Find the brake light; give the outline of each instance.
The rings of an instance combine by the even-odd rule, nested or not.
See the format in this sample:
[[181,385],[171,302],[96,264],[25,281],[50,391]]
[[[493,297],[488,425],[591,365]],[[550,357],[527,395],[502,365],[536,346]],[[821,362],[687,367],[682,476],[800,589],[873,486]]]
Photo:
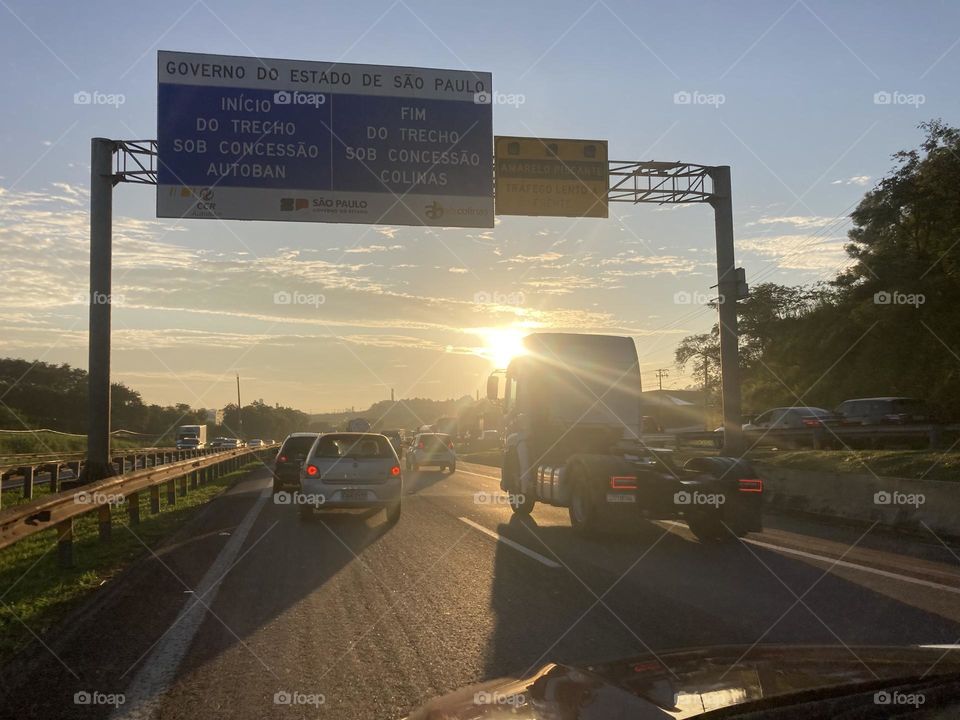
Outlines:
[[400,475],[401,473],[401,469],[399,465],[393,465],[390,470],[390,474],[395,477]]
[[610,476],[610,487],[613,489],[637,489],[637,480],[636,476]]
[[417,447],[419,449],[425,449],[425,445],[423,441],[419,441],[421,442],[418,442]]
[[288,459],[286,455],[279,455],[277,458],[277,462],[281,463],[286,462],[287,462]]
[[763,480],[758,478],[756,479],[738,479],[738,488],[740,492],[763,493]]
[[804,418],[802,421],[804,426],[809,427],[817,427],[823,424],[819,419],[815,418]]
[[311,464],[306,467],[306,475],[313,477],[318,475],[319,471],[317,467]]

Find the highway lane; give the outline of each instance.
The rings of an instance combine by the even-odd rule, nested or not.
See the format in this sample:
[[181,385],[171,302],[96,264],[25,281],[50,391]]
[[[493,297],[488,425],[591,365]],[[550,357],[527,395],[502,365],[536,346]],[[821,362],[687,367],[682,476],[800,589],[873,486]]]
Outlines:
[[[267,494],[268,475],[261,471],[214,502],[152,558],[137,565],[71,622],[69,635],[38,650],[37,664],[22,669],[29,682],[5,694],[0,715],[48,717],[109,717],[110,708],[72,705],[75,691],[126,692],[128,696],[113,717],[210,718],[286,717],[397,718],[429,697],[483,679],[525,671],[548,660],[578,663],[682,646],[765,642],[854,644],[952,643],[960,639],[960,567],[954,547],[817,524],[805,519],[771,517],[768,531],[722,546],[700,546],[681,524],[647,523],[631,536],[584,541],[571,534],[565,510],[538,506],[530,519],[514,518],[499,492],[496,469],[462,462],[454,476],[429,471],[408,475],[403,517],[394,528],[386,524],[383,513],[333,512],[302,524],[294,507],[274,504]],[[275,704],[289,696],[307,704]]]

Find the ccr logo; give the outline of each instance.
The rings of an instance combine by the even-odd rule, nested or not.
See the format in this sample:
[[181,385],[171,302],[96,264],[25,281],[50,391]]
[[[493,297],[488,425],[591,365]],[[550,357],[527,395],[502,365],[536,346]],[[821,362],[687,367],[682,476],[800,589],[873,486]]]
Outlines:
[[430,219],[437,219],[442,218],[444,214],[444,207],[436,201],[433,202],[425,207],[425,215]]

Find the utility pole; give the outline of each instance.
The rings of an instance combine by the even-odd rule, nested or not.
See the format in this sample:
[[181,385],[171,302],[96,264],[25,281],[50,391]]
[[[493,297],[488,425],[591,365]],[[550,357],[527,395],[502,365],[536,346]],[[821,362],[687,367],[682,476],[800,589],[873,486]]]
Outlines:
[[658,389],[662,391],[662,381],[663,377],[669,376],[669,369],[665,368],[661,368],[655,370],[658,380]]
[[238,417],[238,434],[242,435],[242,408],[240,390],[240,381],[239,374],[238,371],[236,375],[237,387],[237,395]]

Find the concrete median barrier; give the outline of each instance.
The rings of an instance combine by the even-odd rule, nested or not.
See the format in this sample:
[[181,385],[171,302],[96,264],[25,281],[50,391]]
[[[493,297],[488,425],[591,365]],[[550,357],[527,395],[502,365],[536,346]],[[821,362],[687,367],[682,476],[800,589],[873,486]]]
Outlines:
[[940,535],[960,537],[960,482],[951,482],[877,476],[872,474],[832,473],[783,468],[755,462],[754,466],[764,480],[766,502],[771,509],[808,513],[823,516],[871,523],[878,520],[883,526],[927,533],[927,528]]

